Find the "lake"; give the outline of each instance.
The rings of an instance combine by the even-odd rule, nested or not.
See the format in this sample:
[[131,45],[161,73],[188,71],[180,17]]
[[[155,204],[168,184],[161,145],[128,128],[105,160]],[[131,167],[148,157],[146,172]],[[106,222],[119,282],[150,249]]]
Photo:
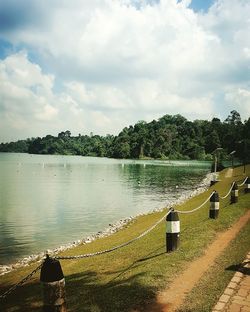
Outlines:
[[111,223],[126,217],[148,212],[154,209],[163,207],[179,197],[184,193],[195,188],[202,180],[209,171],[211,166],[210,162],[187,161],[121,160],[102,158],[74,156],[61,156],[0,153],[0,264],[7,264],[12,263],[25,256],[63,245],[97,232],[104,229]]

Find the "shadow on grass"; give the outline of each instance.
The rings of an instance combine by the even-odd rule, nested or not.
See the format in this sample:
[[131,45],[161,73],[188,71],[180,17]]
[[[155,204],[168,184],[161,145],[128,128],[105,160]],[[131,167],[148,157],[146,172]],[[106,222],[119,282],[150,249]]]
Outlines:
[[[67,286],[68,301],[69,311],[98,312],[144,311],[144,306],[155,301],[155,297],[157,289],[147,286],[141,284],[141,279],[148,274],[143,272],[133,274],[131,270],[143,264],[144,262],[166,254],[165,252],[159,252],[164,246],[161,247],[146,255],[146,256],[135,261],[128,266],[118,271],[113,271],[105,272],[105,275],[109,275],[118,274],[106,283],[98,279],[98,275],[93,271],[84,272],[68,276],[66,280]],[[125,277],[128,271],[131,271],[129,277]]]
[[[65,277],[66,281],[66,299],[68,312],[122,312],[134,310],[141,311],[139,308],[144,306],[145,303],[154,301],[155,297],[155,289],[152,287],[146,287],[141,285],[140,280],[145,274],[143,273],[133,275],[125,279],[113,280],[105,284],[99,280],[96,272],[90,271],[69,275]],[[24,285],[6,298],[6,299],[0,302],[0,312],[42,312],[41,289],[40,283]],[[0,288],[1,295],[6,289]]]
[[[116,276],[107,282],[101,280],[102,273],[91,271],[79,272],[65,277],[66,283],[66,297],[68,312],[88,312],[107,312],[144,311],[145,305],[155,301],[156,288],[149,286],[142,285],[142,279],[147,276],[147,272],[133,273],[133,269],[144,264],[147,261],[167,254],[163,251],[164,245],[155,250],[118,271],[105,272],[104,275]],[[40,282],[33,283],[24,285],[17,289],[7,299],[0,303],[1,308],[0,311],[9,312],[25,312],[30,311],[38,312],[42,311],[42,294]],[[0,285],[0,293],[2,294],[7,289]]]
[[250,263],[250,261],[246,261],[248,262],[245,262],[237,264],[232,265],[226,268],[226,270],[234,271],[243,273],[245,275],[250,275],[250,267],[248,267]]
[[133,275],[128,278],[120,280],[113,280],[106,284],[100,282],[94,272],[84,272],[76,274],[67,277],[67,300],[69,308],[69,311],[98,312],[115,312],[130,311],[143,305],[145,302],[154,300],[155,296],[155,289],[149,287],[141,286],[140,279],[144,274],[142,273]]
[[[12,293],[2,300],[0,298],[0,311],[3,312],[26,312],[31,311],[38,312],[42,311],[42,305],[41,290],[40,283],[31,283],[29,284],[25,284],[18,288]],[[0,286],[0,294],[4,293],[8,288],[3,288],[5,287]]]
[[[108,283],[112,282],[117,279],[121,277],[124,274],[130,270],[137,267],[141,265],[141,262],[147,261],[161,256],[164,255],[166,255],[166,252],[159,252],[165,245],[164,245],[160,247],[146,255],[144,258],[141,258],[135,261],[125,268],[122,269],[118,271],[110,271],[105,273],[107,274],[111,274],[118,273],[118,275],[112,278]],[[155,254],[157,252],[159,253]]]

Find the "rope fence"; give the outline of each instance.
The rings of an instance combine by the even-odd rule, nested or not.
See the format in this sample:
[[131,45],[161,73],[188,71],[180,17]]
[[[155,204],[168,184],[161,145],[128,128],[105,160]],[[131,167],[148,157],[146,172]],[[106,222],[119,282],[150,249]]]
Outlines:
[[228,192],[225,196],[220,196],[221,199],[223,199],[227,198],[230,194],[235,184],[235,182],[233,182]]
[[42,262],[37,268],[36,268],[29,274],[25,277],[18,283],[13,286],[7,290],[7,291],[0,295],[0,299],[4,299],[5,298],[9,295],[16,290],[17,287],[21,286],[30,279],[31,279],[32,276],[40,270],[43,264]]
[[[49,279],[48,283],[46,279],[42,278],[42,276],[47,275],[43,272],[50,272],[50,269],[46,268],[47,267],[55,266],[59,273],[60,279],[55,280],[59,282],[55,291],[61,295],[65,293],[65,291],[58,291],[58,287],[64,287],[65,282],[61,282],[64,280],[64,277],[58,260],[72,260],[79,259],[88,258],[109,253],[129,245],[136,241],[145,236],[158,226],[163,220],[167,221],[166,243],[167,247],[167,252],[171,252],[178,248],[179,242],[180,227],[178,213],[183,214],[189,214],[193,213],[197,211],[203,207],[210,201],[210,212],[209,217],[214,219],[218,217],[219,205],[219,199],[226,199],[231,193],[231,203],[234,203],[238,201],[232,201],[233,192],[234,186],[237,186],[237,184],[234,180],[228,192],[225,196],[221,196],[215,191],[212,192],[204,202],[197,207],[191,210],[176,210],[171,208],[155,223],[142,233],[136,237],[124,243],[118,245],[109,249],[99,251],[95,252],[71,256],[58,256],[51,258],[47,254],[46,259],[43,259],[41,264],[19,282],[0,295],[0,301],[4,299],[30,279],[41,269],[41,281],[44,282],[45,287],[50,287],[54,286],[49,285],[51,281]],[[242,183],[238,185],[240,187],[246,184],[246,192],[248,192],[249,180],[247,176]],[[45,289],[44,293],[45,295],[52,292]],[[64,302],[64,298],[60,301]]]
[[215,192],[214,190],[207,199],[199,206],[198,207],[188,211],[174,210],[177,212],[181,214],[187,214],[192,213],[198,210],[204,206],[211,198]]
[[240,187],[244,185],[249,178],[250,177],[246,177],[242,183],[238,185]]
[[132,243],[148,234],[149,233],[159,224],[164,220],[165,220],[169,213],[170,213],[170,209],[162,218],[158,220],[155,224],[138,236],[126,242],[109,249],[92,253],[85,254],[73,256],[63,256],[55,257],[55,259],[60,260],[81,259],[91,257],[104,254],[107,253],[109,253],[121,248],[127,246]]

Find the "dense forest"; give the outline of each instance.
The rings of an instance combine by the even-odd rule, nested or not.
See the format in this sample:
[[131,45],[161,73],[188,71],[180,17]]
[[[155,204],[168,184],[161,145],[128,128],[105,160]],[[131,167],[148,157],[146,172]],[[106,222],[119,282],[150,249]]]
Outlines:
[[223,122],[219,118],[214,118],[210,121],[204,120],[196,120],[192,122],[180,115],[165,115],[157,120],[154,120],[148,123],[144,121],[139,121],[133,126],[125,127],[117,136],[111,135],[102,136],[93,134],[85,135],[71,136],[71,132],[68,130],[61,132],[57,136],[47,135],[44,137],[31,138],[14,142],[0,144],[0,152],[22,152],[36,154],[52,154],[75,155],[120,158],[135,158],[174,159],[187,159],[210,160],[212,157],[212,152],[219,147],[223,148],[222,155],[226,159],[231,151],[236,150],[235,155],[241,160],[250,161],[250,118],[242,122],[240,114],[234,110],[229,115]]

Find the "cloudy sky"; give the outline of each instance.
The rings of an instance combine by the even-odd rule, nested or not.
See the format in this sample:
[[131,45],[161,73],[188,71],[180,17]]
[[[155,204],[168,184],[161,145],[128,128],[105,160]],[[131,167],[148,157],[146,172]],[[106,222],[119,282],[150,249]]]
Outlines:
[[151,121],[165,114],[181,114],[190,120],[199,119],[210,119],[216,116],[224,120],[232,109],[236,109],[241,115],[243,120],[250,116],[250,0],[244,0],[68,0],[0,0],[0,142],[52,134],[69,129],[73,135],[94,133],[99,134],[116,134],[124,127],[135,123],[139,120]]

